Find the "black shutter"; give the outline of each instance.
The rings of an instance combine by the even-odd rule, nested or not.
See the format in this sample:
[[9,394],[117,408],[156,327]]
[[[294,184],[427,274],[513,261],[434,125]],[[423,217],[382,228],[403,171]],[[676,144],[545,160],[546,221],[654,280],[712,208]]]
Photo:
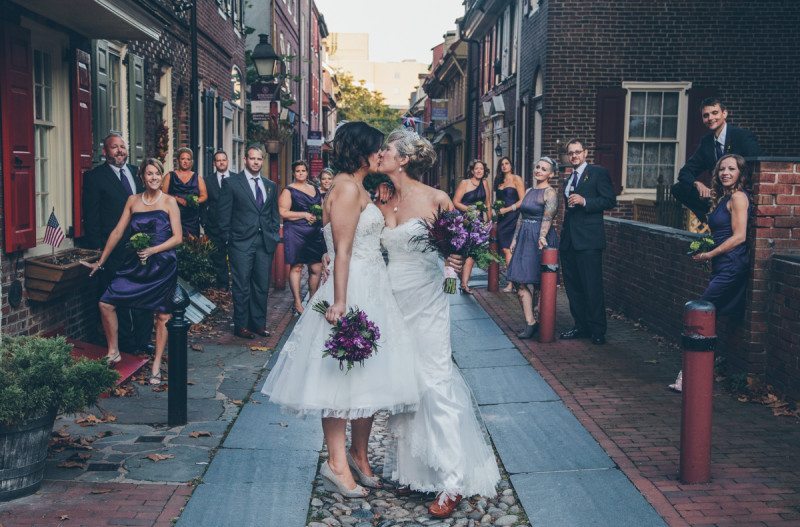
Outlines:
[[597,92],[596,105],[596,122],[594,163],[605,167],[608,171],[616,193],[622,193],[622,159],[624,148],[624,121],[627,90],[619,87],[599,88]]
[[202,168],[204,173],[210,171],[213,164],[214,141],[215,125],[215,92],[212,90],[206,90],[203,100],[203,143],[202,148],[204,164]]
[[128,99],[129,121],[129,162],[138,166],[143,160],[145,156],[145,118],[144,95],[144,58],[128,53]]
[[103,140],[110,132],[110,126],[109,87],[109,57],[108,42],[104,40],[94,40],[93,45],[93,85],[94,89],[93,96],[93,111],[94,155],[94,163],[100,162],[103,154]]
[[[702,109],[701,104],[703,100],[716,94],[717,90],[713,88],[697,87],[693,87],[688,91],[687,118],[687,127],[685,155],[685,159],[688,159],[697,149],[703,136],[707,134],[708,130],[702,121]],[[697,178],[706,185],[710,185],[710,172],[706,171]]]
[[215,151],[223,149],[223,129],[224,124],[223,113],[223,99],[219,95],[216,99],[216,129],[217,133],[216,142],[216,146]]

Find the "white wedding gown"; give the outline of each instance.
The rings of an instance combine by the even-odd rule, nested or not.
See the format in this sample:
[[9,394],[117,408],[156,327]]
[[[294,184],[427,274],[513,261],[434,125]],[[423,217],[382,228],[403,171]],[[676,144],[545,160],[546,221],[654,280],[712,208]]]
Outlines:
[[436,253],[420,251],[411,237],[425,233],[421,220],[410,220],[394,228],[385,227],[382,240],[389,253],[389,273],[393,291],[401,312],[416,341],[414,346],[416,367],[421,390],[419,407],[416,412],[393,415],[388,424],[395,441],[387,449],[384,476],[422,492],[446,492],[450,494],[494,496],[500,476],[493,450],[488,444],[475,414],[471,392],[451,357],[449,300],[443,290],[443,272]]
[[[381,409],[393,413],[410,411],[416,408],[419,398],[419,389],[415,381],[414,361],[409,359],[413,348],[412,339],[393,296],[387,270],[380,248],[380,238],[384,223],[384,216],[374,204],[370,204],[361,212],[353,244],[347,291],[347,307],[359,307],[378,326],[381,335],[377,352],[361,365],[356,364],[348,373],[340,370],[338,361],[330,357],[323,357],[324,343],[329,336],[332,326],[319,314],[310,307],[321,299],[333,303],[333,275],[322,285],[311,299],[286,342],[274,367],[268,376],[262,390],[274,402],[289,412],[351,419],[369,417]],[[331,261],[335,258],[330,225],[325,225],[323,232]]]

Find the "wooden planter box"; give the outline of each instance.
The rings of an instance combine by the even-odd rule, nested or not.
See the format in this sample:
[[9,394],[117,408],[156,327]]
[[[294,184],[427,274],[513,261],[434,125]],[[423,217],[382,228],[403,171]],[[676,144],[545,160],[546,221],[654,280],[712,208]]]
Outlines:
[[273,140],[268,140],[264,142],[267,153],[272,154],[276,154],[280,153],[282,145],[281,141]]
[[91,262],[97,261],[101,255],[100,251],[84,249],[70,249],[51,256],[44,256],[29,258],[25,261],[25,286],[29,300],[37,302],[46,302],[59,297],[81,285],[86,283],[90,270],[81,264],[80,260]]

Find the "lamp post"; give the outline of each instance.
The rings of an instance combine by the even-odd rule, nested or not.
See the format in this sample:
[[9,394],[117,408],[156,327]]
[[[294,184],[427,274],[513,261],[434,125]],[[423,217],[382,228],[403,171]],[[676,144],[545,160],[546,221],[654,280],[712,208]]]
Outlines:
[[[259,42],[255,47],[251,55],[258,76],[271,80],[277,80],[282,68],[278,65],[282,63],[281,57],[276,53],[270,42],[269,35],[263,33],[259,35]],[[276,74],[276,66],[279,71]]]

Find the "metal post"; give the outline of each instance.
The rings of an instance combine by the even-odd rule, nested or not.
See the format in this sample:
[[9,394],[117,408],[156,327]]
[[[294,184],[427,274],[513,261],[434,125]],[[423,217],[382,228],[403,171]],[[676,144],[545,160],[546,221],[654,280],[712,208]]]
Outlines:
[[715,307],[708,301],[690,301],[684,305],[684,328],[682,336],[683,358],[682,407],[680,464],[680,480],[685,484],[709,482],[710,478],[710,463],[714,364],[714,348],[716,344],[715,321]]
[[542,259],[540,268],[541,276],[540,288],[539,335],[539,341],[543,343],[555,342],[555,322],[557,291],[558,261],[558,250],[554,248],[547,248],[542,251]]
[[190,302],[188,294],[181,286],[177,284],[173,297],[173,311],[171,319],[167,324],[168,332],[168,370],[169,378],[168,401],[168,426],[175,426],[185,425],[187,421],[187,372],[188,368],[187,351],[187,335],[190,325],[189,321],[185,317],[185,311]]
[[285,257],[283,237],[283,226],[281,226],[279,230],[279,241],[276,247],[273,258],[272,273],[272,282],[274,290],[284,290],[286,286],[287,265],[285,263]]
[[[493,262],[489,265],[488,272],[488,278],[487,291],[495,293],[499,291],[499,263]],[[490,250],[496,253],[498,252],[497,235],[497,226],[496,222],[493,222],[490,237]]]
[[[198,51],[198,39],[197,4],[197,0],[192,0],[190,20],[190,41],[191,51],[190,86],[191,93],[190,102],[190,124],[189,128],[190,142],[189,146],[194,153],[194,159],[199,160],[202,153],[200,149],[199,132],[199,84]],[[209,172],[209,167],[204,167],[205,172]]]

